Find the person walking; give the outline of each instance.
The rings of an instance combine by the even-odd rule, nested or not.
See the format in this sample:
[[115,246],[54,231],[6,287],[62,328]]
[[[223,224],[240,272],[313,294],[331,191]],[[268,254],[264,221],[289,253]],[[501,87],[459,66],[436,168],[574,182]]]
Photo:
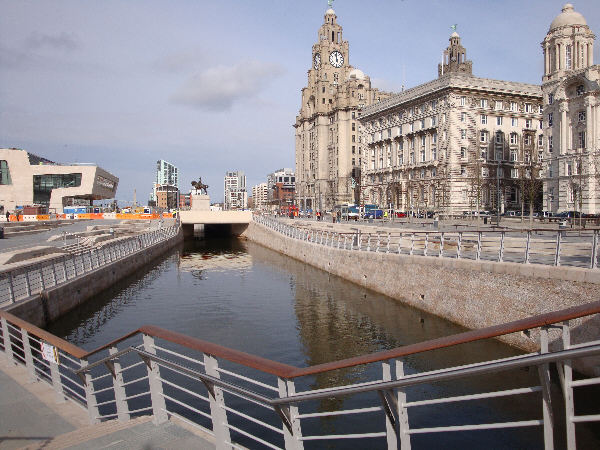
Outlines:
[[9,222],[10,218],[10,213],[7,209],[6,214],[6,222]]

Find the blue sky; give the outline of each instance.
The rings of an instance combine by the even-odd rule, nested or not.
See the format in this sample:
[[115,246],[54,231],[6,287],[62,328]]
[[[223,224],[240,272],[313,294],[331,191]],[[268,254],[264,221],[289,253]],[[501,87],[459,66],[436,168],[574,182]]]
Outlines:
[[[229,170],[245,170],[249,187],[265,180],[266,174],[282,167],[294,167],[294,121],[300,105],[300,91],[306,84],[312,49],[327,6],[326,0],[172,1],[55,1],[0,0],[0,147],[19,147],[59,162],[95,162],[120,178],[117,199],[131,201],[136,188],[138,201],[143,203],[151,190],[156,160],[165,159],[180,168],[180,189],[187,191],[191,181],[201,175],[214,201],[223,201],[223,174]],[[337,0],[333,5],[350,47],[350,63],[370,76],[375,87],[397,91],[403,83],[408,88],[435,78],[442,50],[447,46],[452,24],[456,24],[476,76],[540,84],[543,60],[540,44],[565,1],[545,0],[377,0],[373,1]],[[600,34],[600,3],[596,0],[574,1],[575,10],[583,14],[592,30]],[[600,64],[600,42],[595,44],[595,62]]]

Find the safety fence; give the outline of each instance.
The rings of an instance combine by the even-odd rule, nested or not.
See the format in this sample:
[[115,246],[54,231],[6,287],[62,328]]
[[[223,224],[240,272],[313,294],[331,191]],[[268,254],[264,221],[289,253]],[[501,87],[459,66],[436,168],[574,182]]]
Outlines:
[[[152,415],[156,424],[174,416],[214,436],[217,448],[273,448],[300,449],[316,440],[333,447],[340,440],[353,440],[356,447],[409,449],[412,441],[423,435],[503,429],[532,429],[528,434],[540,440],[533,447],[576,449],[576,425],[600,420],[600,413],[576,414],[574,389],[600,384],[600,378],[580,378],[573,375],[572,361],[600,354],[599,335],[584,343],[572,343],[570,320],[600,313],[600,301],[479,330],[475,330],[348,359],[300,368],[245,353],[153,326],[144,326],[92,351],[86,351],[1,310],[1,328],[0,348],[9,363],[24,366],[32,380],[45,381],[54,388],[58,400],[69,399],[87,411],[91,423],[114,419],[125,421],[140,415]],[[541,351],[501,359],[415,372],[406,363],[415,355],[512,333],[539,330]],[[499,409],[492,422],[475,422],[487,418],[476,405],[477,414],[468,416],[469,423],[434,424],[421,412],[423,407],[434,406],[433,415],[440,416],[440,409],[447,406],[446,419],[454,418],[457,403],[478,403],[491,399],[501,399],[537,405],[533,417],[524,417],[512,410]],[[333,380],[349,381],[335,376],[340,370],[363,366],[375,368],[372,380],[314,389],[303,379],[320,376]],[[486,386],[488,391],[454,395],[446,386],[466,379],[471,386]],[[530,367],[536,370],[533,385],[512,385],[514,375]],[[557,365],[563,397],[551,396],[551,362]],[[477,382],[491,373],[504,373],[503,385],[493,389]],[[319,420],[346,422],[349,433],[330,432],[332,427],[314,427]],[[440,383],[447,388],[434,390],[426,399],[416,399],[414,392]],[[560,410],[565,414],[566,440],[554,432]],[[560,342],[558,350],[550,349],[549,341]],[[436,442],[443,447],[443,436]],[[360,402],[349,401],[359,396]]]
[[538,229],[519,231],[468,230],[462,231],[384,231],[366,232],[357,228],[351,232],[320,229],[316,227],[299,224],[291,225],[267,216],[255,215],[254,221],[288,237],[329,247],[354,251],[368,251],[401,254],[501,262],[532,263],[556,266],[571,266],[597,269],[600,238],[600,230],[570,231],[565,230],[553,231]]
[[43,221],[66,220],[70,219],[79,220],[111,219],[130,220],[153,220],[163,218],[174,218],[175,214],[173,213],[75,213],[71,214],[61,214],[27,215],[19,214],[20,215],[10,214],[7,221],[3,215],[0,219],[5,222],[30,222]]
[[11,303],[29,298],[47,289],[67,283],[76,278],[91,272],[126,257],[172,238],[179,232],[179,222],[174,225],[145,232],[129,237],[124,237],[98,244],[77,254],[66,254],[58,257],[35,263],[19,265],[18,267],[0,270],[0,304],[7,302]]

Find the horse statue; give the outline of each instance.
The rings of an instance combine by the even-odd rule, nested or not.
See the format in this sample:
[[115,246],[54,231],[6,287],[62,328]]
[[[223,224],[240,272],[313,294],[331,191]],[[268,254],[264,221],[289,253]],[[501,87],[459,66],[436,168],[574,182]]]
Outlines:
[[207,193],[208,185],[203,183],[201,177],[198,178],[200,179],[196,182],[197,181],[192,181],[192,185],[196,190],[203,191],[205,195],[209,195]]

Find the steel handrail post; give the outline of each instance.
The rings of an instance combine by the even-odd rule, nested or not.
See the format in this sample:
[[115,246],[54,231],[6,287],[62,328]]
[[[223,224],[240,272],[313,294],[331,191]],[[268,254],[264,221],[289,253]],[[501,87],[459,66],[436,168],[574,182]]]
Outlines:
[[531,232],[529,229],[527,232],[526,242],[525,257],[525,264],[529,264],[530,260],[530,248],[531,236]]
[[387,246],[386,253],[390,253],[390,244],[391,236],[389,232],[388,231],[387,242]]
[[371,236],[370,233],[368,237],[367,248],[367,252],[369,252],[371,248],[370,245],[371,240]]
[[461,257],[461,252],[462,238],[463,232],[459,232],[458,234],[457,251],[457,259],[460,259]]
[[504,249],[505,235],[505,231],[501,231],[501,235],[500,246],[499,251],[498,262],[503,262]]
[[439,257],[441,257],[443,256],[444,248],[444,232],[441,232],[440,235],[440,240],[439,253]]
[[599,231],[594,229],[592,239],[592,248],[591,253],[590,268],[593,269],[597,267],[597,258],[598,236]]
[[[573,420],[575,413],[573,391],[572,382],[573,378],[572,369],[572,361],[568,359],[556,364],[563,368],[558,373],[563,375],[561,377],[565,406],[566,433],[567,435],[567,450],[576,450],[576,442],[575,423]],[[563,349],[571,349],[569,321],[565,321],[562,326],[562,339]]]
[[397,253],[400,254],[401,254],[401,249],[403,237],[403,232],[400,232],[398,244],[398,249]]
[[[96,396],[94,392],[94,389],[91,372],[89,371],[83,371],[83,380],[88,413],[89,419],[91,424],[96,424],[100,422]],[[81,369],[85,369],[87,367],[88,363],[87,359],[80,359],[80,365]]]
[[[553,450],[554,446],[553,425],[553,417],[551,401],[551,384],[549,364],[545,363],[537,367],[540,380],[540,384],[542,389],[542,402],[543,418],[544,434],[545,450]],[[540,328],[540,353],[548,353],[549,351],[548,327],[545,326]]]
[[52,385],[55,392],[56,402],[59,403],[64,403],[66,400],[63,387],[61,380],[61,376],[59,366],[55,361],[49,361],[50,370],[51,374]]
[[36,380],[35,369],[31,347],[29,339],[29,335],[28,331],[21,327],[21,332],[23,347],[25,363],[30,381],[32,382]]
[[[394,402],[395,398],[389,398],[394,395],[393,391],[378,391],[379,394],[383,403],[383,407],[385,414],[385,418],[387,446],[388,450],[397,450],[398,446],[398,422],[396,413],[390,402]],[[382,381],[392,381],[391,366],[391,361],[382,361]]]
[[[286,450],[302,450],[304,447],[303,442],[301,439],[302,436],[300,418],[298,416],[299,411],[298,406],[291,404],[280,408],[275,408],[276,411],[281,417],[283,425],[283,432],[285,447]],[[295,385],[293,380],[285,379],[278,376],[278,392],[280,398],[292,396],[295,394]]]
[[381,237],[379,233],[377,235],[377,244],[375,252],[379,252],[380,249]]
[[476,256],[476,260],[480,260],[481,255],[482,241],[482,232],[480,231],[478,231],[477,245]]
[[[398,419],[399,437],[401,450],[411,450],[411,444],[409,431],[408,412],[408,408],[405,406],[407,401],[406,392],[404,388],[398,388],[396,391],[397,415]],[[395,362],[396,379],[399,380],[405,377],[404,362],[398,358]]]
[[343,248],[345,250],[347,250],[347,235],[344,235],[344,239]]
[[425,234],[425,239],[423,253],[424,256],[427,256],[428,248],[428,240],[429,234],[427,231]]
[[555,254],[555,258],[554,265],[556,266],[560,266],[560,258],[562,231],[557,231],[556,243]]
[[[151,400],[153,415],[153,423],[157,425],[165,422],[169,419],[166,411],[166,403],[163,394],[162,382],[160,378],[160,371],[159,364],[154,361],[145,361],[147,366]],[[146,334],[143,334],[143,346],[145,351],[153,355],[156,355],[156,350],[154,346],[154,337]]]
[[413,231],[411,234],[411,245],[409,254],[412,256],[414,252],[414,242],[415,234]]
[[15,365],[11,339],[7,321],[4,317],[0,318],[2,327],[2,331],[4,350],[6,359],[9,364]]
[[[129,420],[130,416],[124,383],[122,368],[120,361],[119,356],[115,356],[111,361],[113,386],[117,413],[117,417],[120,422],[125,422]],[[116,355],[119,351],[116,345],[109,348],[109,355]]]
[[[222,388],[218,387],[213,383],[207,384],[213,430],[215,438],[216,448],[225,450],[231,448],[228,443],[231,442],[230,431],[228,425],[228,421],[225,406],[225,402]],[[220,375],[218,371],[218,364],[217,360],[214,356],[204,353],[204,361],[206,374],[220,379]]]

